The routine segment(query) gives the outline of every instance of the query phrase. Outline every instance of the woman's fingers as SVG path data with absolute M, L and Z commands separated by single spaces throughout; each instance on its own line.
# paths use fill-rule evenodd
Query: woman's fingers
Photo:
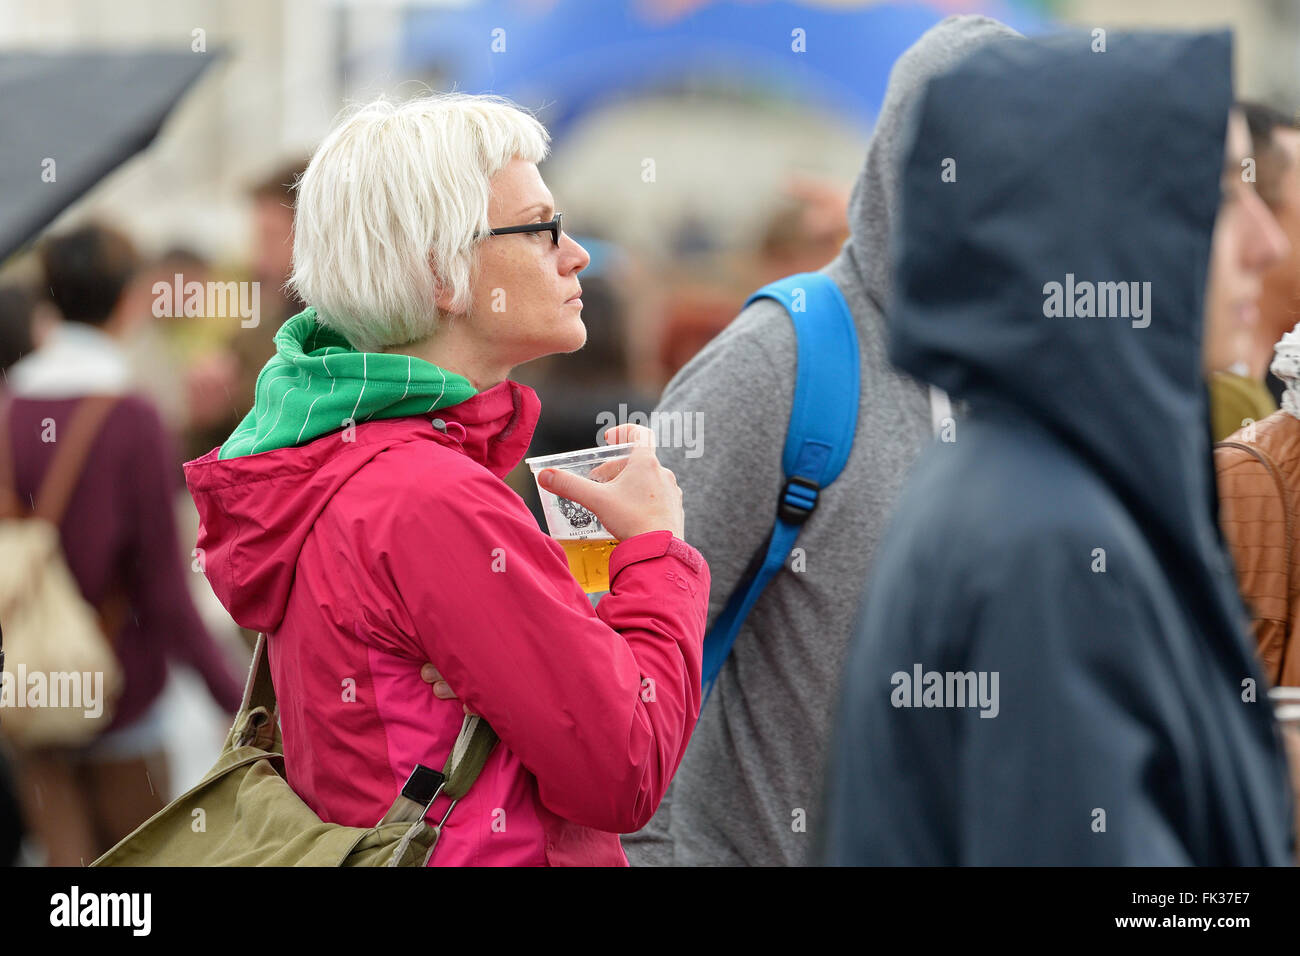
M 458 698 L 456 694 L 442 678 L 440 673 L 431 662 L 426 662 L 422 667 L 420 672 L 421 678 L 432 685 L 436 698 L 449 700 Z
M 604 433 L 604 438 L 608 444 L 616 444 L 635 443 L 640 447 L 653 449 L 656 444 L 654 431 L 648 427 L 641 425 L 626 423 L 607 429 Z
M 603 483 L 609 482 L 618 476 L 626 467 L 631 458 L 625 457 L 604 462 L 592 469 L 587 476 L 590 480 Z

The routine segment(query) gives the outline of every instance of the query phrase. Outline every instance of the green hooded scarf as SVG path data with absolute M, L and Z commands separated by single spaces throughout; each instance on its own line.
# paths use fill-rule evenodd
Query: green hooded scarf
M 409 355 L 357 351 L 338 333 L 320 324 L 312 307 L 286 321 L 275 336 L 276 354 L 261 371 L 256 382 L 254 406 L 219 450 L 220 460 L 305 444 L 321 436 L 366 421 L 421 415 L 463 402 L 477 393 L 465 377 Z

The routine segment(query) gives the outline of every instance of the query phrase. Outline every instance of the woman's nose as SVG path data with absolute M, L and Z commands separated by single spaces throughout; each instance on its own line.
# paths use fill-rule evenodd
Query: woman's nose
M 584 247 L 566 233 L 562 233 L 561 240 L 561 274 L 567 274 L 580 271 L 588 266 L 591 260 L 590 255 Z

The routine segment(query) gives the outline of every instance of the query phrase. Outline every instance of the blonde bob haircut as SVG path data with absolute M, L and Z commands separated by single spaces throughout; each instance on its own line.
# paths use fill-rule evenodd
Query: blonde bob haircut
M 487 233 L 491 179 L 515 158 L 539 164 L 549 152 L 549 134 L 534 117 L 503 97 L 450 93 L 420 96 L 398 104 L 381 98 L 348 114 L 320 144 L 298 184 L 294 226 L 293 271 L 287 285 L 306 303 L 316 308 L 321 322 L 339 332 L 359 351 L 377 351 L 422 340 L 434 333 L 441 318 L 436 302 L 439 282 L 452 296 L 450 315 L 468 309 L 478 233 Z

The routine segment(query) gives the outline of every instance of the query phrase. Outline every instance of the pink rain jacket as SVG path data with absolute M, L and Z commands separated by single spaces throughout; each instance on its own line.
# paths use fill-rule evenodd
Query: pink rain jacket
M 279 704 L 288 782 L 324 821 L 370 827 L 384 815 L 417 762 L 442 770 L 463 719 L 462 703 L 487 718 L 501 739 L 475 785 L 452 812 L 429 865 L 628 865 L 616 834 L 638 830 L 653 816 L 690 739 L 701 703 L 701 659 L 710 573 L 700 553 L 666 531 L 641 534 L 618 545 L 610 560 L 611 590 L 594 609 L 568 570 L 566 558 L 503 479 L 526 453 L 541 407 L 532 389 L 506 381 L 458 405 L 439 410 L 445 433 L 423 416 L 377 421 L 303 445 L 220 461 L 215 450 L 184 467 L 201 519 L 198 541 L 213 590 L 240 625 L 265 632 Z M 419 674 L 426 660 L 434 663 L 461 699 L 441 701 Z M 427 818 L 440 820 L 449 802 L 439 796 Z

